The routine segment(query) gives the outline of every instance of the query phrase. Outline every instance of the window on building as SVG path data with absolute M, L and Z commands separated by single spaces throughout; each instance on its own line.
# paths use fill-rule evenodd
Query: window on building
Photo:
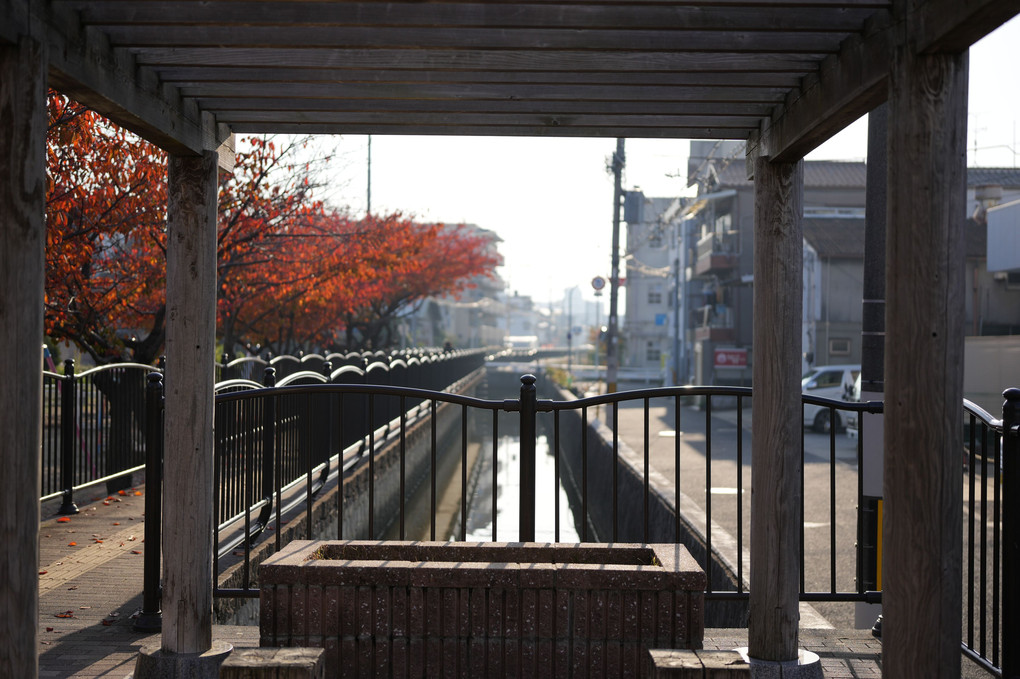
M 661 357 L 661 352 L 656 343 L 652 341 L 648 341 L 646 347 L 646 361 L 651 362 L 659 362 Z
M 829 356 L 849 356 L 851 352 L 851 340 L 847 338 L 833 338 L 829 340 Z
M 663 288 L 662 284 L 653 284 L 649 287 L 647 300 L 649 304 L 662 304 Z

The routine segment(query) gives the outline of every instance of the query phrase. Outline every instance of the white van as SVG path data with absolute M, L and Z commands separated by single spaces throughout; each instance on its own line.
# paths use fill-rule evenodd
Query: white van
M 819 366 L 808 371 L 802 378 L 802 391 L 813 396 L 847 400 L 861 371 L 859 364 Z M 830 409 L 812 404 L 805 404 L 803 408 L 805 425 L 810 426 L 817 432 L 828 433 L 833 425 L 839 432 L 843 427 L 845 414 L 837 410 L 831 415 L 834 419 L 830 423 Z

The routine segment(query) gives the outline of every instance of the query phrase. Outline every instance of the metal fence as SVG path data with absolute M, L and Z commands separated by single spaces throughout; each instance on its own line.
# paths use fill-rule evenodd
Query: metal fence
M 310 518 L 304 527 L 304 538 L 349 538 L 359 530 L 378 538 L 379 526 L 373 526 L 376 473 L 371 470 L 386 435 L 397 436 L 401 463 L 398 535 L 404 538 L 404 432 L 418 420 L 431 429 L 429 504 L 432 514 L 431 539 L 436 539 L 435 515 L 437 499 L 435 413 L 440 404 L 451 404 L 461 427 L 459 494 L 461 516 L 467 515 L 469 498 L 468 419 L 479 420 L 470 427 L 491 430 L 491 448 L 479 455 L 491 455 L 492 485 L 497 485 L 496 448 L 502 414 L 511 414 L 520 430 L 520 493 L 519 541 L 534 540 L 536 523 L 534 470 L 536 426 L 549 432 L 557 485 L 569 474 L 570 456 L 575 454 L 573 480 L 582 541 L 594 538 L 589 529 L 602 514 L 600 541 L 677 541 L 693 530 L 704 543 L 703 565 L 708 576 L 707 600 L 747 600 L 745 543 L 749 524 L 749 437 L 744 430 L 751 389 L 731 387 L 688 387 L 644 389 L 567 401 L 539 400 L 531 377 L 524 377 L 519 399 L 495 400 L 398 387 L 334 384 L 291 386 L 220 396 L 217 407 L 238 423 L 261 416 L 266 424 L 253 427 L 247 454 L 232 445 L 239 435 L 218 439 L 220 460 L 249 457 L 244 474 L 259 492 L 248 491 L 241 516 L 234 514 L 244 503 L 220 509 L 221 529 L 230 521 L 243 521 L 245 535 L 263 528 L 268 505 L 285 506 L 288 495 L 308 518 L 318 490 L 334 477 L 368 465 L 368 526 L 352 526 L 338 520 L 335 535 L 314 535 Z M 1017 522 L 1007 520 L 1003 471 L 1017 438 L 1001 436 L 1011 428 L 967 402 L 968 431 L 966 475 L 966 530 L 963 652 L 996 676 L 1004 676 L 1001 639 L 1007 638 L 1018 609 L 1007 578 L 1006 543 L 1016 544 Z M 852 459 L 837 460 L 837 442 L 846 440 L 834 430 L 823 436 L 810 434 L 815 447 L 828 438 L 825 450 L 813 451 L 805 444 L 804 498 L 814 507 L 808 520 L 828 525 L 823 547 L 801 550 L 802 602 L 881 602 L 881 592 L 867 590 L 858 564 L 874 555 L 866 552 L 859 532 L 868 519 L 862 513 L 860 468 L 863 456 L 863 434 L 857 438 Z M 650 467 L 656 441 L 650 430 L 666 418 L 672 422 L 673 478 L 664 481 Z M 373 415 L 387 399 L 400 405 L 386 414 L 389 430 L 374 427 L 355 445 L 332 426 L 355 417 L 379 424 Z M 680 431 L 694 430 L 704 465 L 696 478 L 684 478 Z M 803 402 L 857 414 L 882 412 L 881 402 L 854 403 L 805 396 Z M 696 520 L 674 511 L 668 528 L 653 519 L 656 504 L 682 508 L 696 494 L 702 513 Z M 642 440 L 632 450 L 620 440 L 621 417 L 641 424 Z M 220 596 L 257 596 L 251 573 L 246 572 L 243 588 L 217 591 Z M 501 539 L 498 511 L 501 496 L 494 492 L 491 504 L 491 540 Z M 733 587 L 714 586 L 713 568 L 730 571 Z M 252 542 L 233 542 L 246 569 Z M 588 433 L 599 418 L 606 420 L 605 441 Z M 699 401 L 701 410 L 694 423 L 683 403 Z M 560 539 L 559 505 L 551 516 L 556 541 Z M 640 484 L 640 492 L 622 498 L 627 482 Z M 265 451 L 275 446 L 269 457 L 283 457 L 271 471 Z M 729 500 L 715 492 L 719 485 L 734 489 Z M 343 493 L 338 493 L 336 512 L 343 517 Z M 719 427 L 719 415 L 724 412 L 732 426 Z M 580 440 L 580 450 L 571 454 L 569 441 Z M 466 521 L 452 538 L 464 540 Z M 848 566 L 841 557 L 849 549 L 853 556 Z M 731 527 L 719 533 L 721 522 Z
M 132 474 L 145 468 L 146 413 L 145 400 L 147 375 L 160 368 L 132 363 L 104 365 L 75 374 L 75 362 L 69 359 L 63 363 L 63 374 L 43 370 L 43 388 L 40 501 L 61 498 L 60 514 L 77 513 L 74 493 L 106 482 L 106 493 L 129 487 Z M 463 373 L 484 362 L 484 350 L 443 351 L 418 349 L 388 354 L 380 351 L 322 356 L 311 354 L 299 357 L 281 356 L 268 360 L 253 356 L 217 365 L 217 393 L 263 387 L 267 378 L 280 385 L 336 382 L 358 384 L 395 384 L 435 390 L 443 389 Z M 238 424 L 223 422 L 224 427 Z
M 964 495 L 964 574 L 964 620 L 963 649 L 965 655 L 996 676 L 1020 677 L 1017 648 L 1004 649 L 1000 641 L 1017 640 L 1020 633 L 1020 595 L 1016 575 L 1020 566 L 1020 517 L 1017 492 L 1018 457 L 1020 453 L 1020 390 L 1010 389 L 1005 392 L 1006 399 L 1002 419 L 996 418 L 972 402 L 965 400 Z
M 216 568 L 226 562 L 241 563 L 242 586 L 217 590 L 217 596 L 257 596 L 250 561 L 254 545 L 266 529 L 274 529 L 277 544 L 288 511 L 303 516 L 303 537 L 334 537 L 313 534 L 312 507 L 323 489 L 362 471 L 367 505 L 362 526 L 344 522 L 344 492 L 337 493 L 335 538 L 380 534 L 376 504 L 379 454 L 387 445 L 399 459 L 399 503 L 394 517 L 397 537 L 405 538 L 407 433 L 416 426 L 426 434 L 430 539 L 437 538 L 437 457 L 444 454 L 437 437 L 437 412 L 443 407 L 459 428 L 459 478 L 453 480 L 462 516 L 468 515 L 470 431 L 489 431 L 491 442 L 476 455 L 489 458 L 494 490 L 498 484 L 497 441 L 508 416 L 520 433 L 520 496 L 512 501 L 493 491 L 491 503 L 491 540 L 507 539 L 498 519 L 500 502 L 520 505 L 518 540 L 534 540 L 536 521 L 534 472 L 537 431 L 546 431 L 555 463 L 555 485 L 568 480 L 582 540 L 681 541 L 694 537 L 702 543 L 708 600 L 747 600 L 745 542 L 749 529 L 750 445 L 746 427 L 752 390 L 738 387 L 685 387 L 644 389 L 566 401 L 537 399 L 534 377 L 524 376 L 518 399 L 482 399 L 453 393 L 450 383 L 483 367 L 483 354 L 464 352 L 438 360 L 428 356 L 334 368 L 325 361 L 318 371 L 297 371 L 276 382 L 272 366 L 263 373 L 265 384 L 239 379 L 219 383 L 216 401 Z M 961 442 L 964 492 L 964 654 L 996 676 L 1017 677 L 1016 658 L 1002 640 L 1015 638 L 1019 605 L 1013 572 L 1018 568 L 1017 461 L 1020 456 L 1020 390 L 1009 390 L 1002 420 L 965 401 L 965 441 Z M 808 522 L 826 526 L 827 538 L 801 551 L 801 600 L 811 602 L 881 601 L 881 593 L 867 590 L 860 564 L 870 558 L 860 532 L 865 523 L 861 489 L 865 412 L 881 413 L 881 402 L 851 403 L 804 395 L 803 402 L 856 414 L 862 431 L 847 458 L 845 439 L 832 429 L 827 435 L 805 434 L 803 497 L 812 507 Z M 160 376 L 152 375 L 148 387 L 149 415 L 132 410 L 134 424 L 149 422 L 150 449 L 161 446 L 162 402 Z M 146 609 L 158 616 L 158 562 L 152 570 L 146 563 Z M 48 374 L 58 398 L 67 400 L 71 379 Z M 672 479 L 652 468 L 652 458 L 671 461 Z M 551 520 L 556 541 L 561 531 L 558 493 Z M 125 367 L 103 378 L 133 384 Z M 682 461 L 686 446 L 698 452 L 699 467 Z M 638 441 L 620 441 L 621 430 L 642 431 Z M 719 586 L 712 570 L 726 571 L 732 586 Z M 62 419 L 48 406 L 46 423 Z M 453 538 L 466 539 L 465 520 Z M 92 417 L 105 406 L 91 405 L 85 411 Z M 840 556 L 850 550 L 853 564 L 846 566 Z M 133 455 L 145 447 L 132 437 Z M 105 462 L 108 454 L 97 451 L 92 458 Z M 655 517 L 667 509 L 669 525 Z M 399 386 L 413 378 L 421 387 Z M 76 394 L 74 403 L 95 403 Z M 668 425 L 672 437 L 655 433 Z M 699 402 L 698 413 L 684 405 Z M 150 486 L 147 498 L 159 499 Z
M 146 375 L 154 369 L 150 366 L 129 363 L 101 366 L 75 375 L 74 360 L 66 360 L 63 375 L 44 370 L 41 466 L 42 475 L 41 500 L 62 497 L 61 514 L 77 512 L 73 499 L 74 490 L 106 482 L 108 491 L 126 488 L 130 483 L 130 474 L 145 467 L 145 418 L 144 399 Z

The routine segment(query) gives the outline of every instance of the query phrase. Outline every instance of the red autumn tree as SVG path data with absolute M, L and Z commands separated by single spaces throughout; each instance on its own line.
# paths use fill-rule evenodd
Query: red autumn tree
M 395 322 L 402 316 L 414 311 L 429 297 L 451 294 L 456 296 L 465 289 L 474 285 L 473 280 L 480 276 L 493 276 L 495 267 L 502 263 L 490 241 L 463 226 L 421 225 L 393 214 L 388 217 L 374 218 L 371 231 L 377 238 L 365 237 L 358 242 L 369 271 L 351 281 L 344 291 L 341 317 L 347 346 L 369 346 L 377 348 L 388 346 L 395 340 Z
M 241 340 L 267 343 L 282 352 L 303 344 L 333 345 L 344 334 L 349 346 L 390 344 L 394 319 L 429 296 L 459 292 L 476 276 L 492 272 L 499 260 L 487 241 L 458 228 L 419 225 L 398 215 L 377 216 L 357 221 L 338 211 L 328 211 L 312 196 L 328 157 L 309 162 L 298 161 L 309 139 L 253 138 L 241 143 L 234 174 L 222 173 L 220 183 L 217 260 L 219 333 L 228 352 Z M 161 352 L 165 335 L 165 246 L 166 165 L 163 152 L 60 95 L 50 95 L 46 332 L 53 339 L 73 341 L 99 362 L 128 359 L 151 364 Z
M 166 173 L 165 156 L 158 148 L 107 122 L 97 114 L 60 95 L 51 92 L 49 99 L 46 277 L 46 333 L 50 337 L 75 343 L 100 363 L 127 358 L 150 364 L 159 354 L 164 340 L 164 288 Z
M 321 156 L 314 162 L 299 163 L 297 157 L 309 142 L 308 138 L 279 142 L 271 138 L 249 138 L 247 150 L 237 153 L 234 174 L 220 174 L 217 268 L 218 278 L 218 324 L 225 351 L 231 353 L 240 335 L 251 335 L 252 320 L 272 313 L 281 300 L 299 298 L 311 287 L 320 268 L 322 243 L 309 240 L 321 224 L 324 206 L 311 195 L 319 186 L 318 171 L 330 158 Z
M 395 340 L 395 322 L 431 296 L 457 293 L 468 287 L 477 276 L 491 276 L 501 262 L 488 239 L 471 233 L 467 228 L 420 224 L 399 215 L 374 215 L 357 221 L 337 212 L 326 212 L 306 221 L 291 234 L 289 261 L 299 263 L 309 276 L 294 285 L 265 290 L 258 303 L 247 306 L 247 314 L 237 320 L 245 336 L 277 352 L 292 351 L 298 343 L 355 348 L 390 346 Z

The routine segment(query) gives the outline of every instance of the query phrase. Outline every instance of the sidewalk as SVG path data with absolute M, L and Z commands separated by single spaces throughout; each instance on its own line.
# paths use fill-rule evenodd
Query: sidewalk
M 159 643 L 159 634 L 140 634 L 132 630 L 133 614 L 142 608 L 143 571 L 144 487 L 107 497 L 100 487 L 91 495 L 84 491 L 78 499 L 81 512 L 63 519 L 55 514 L 56 505 L 43 505 L 40 529 L 39 624 L 39 676 L 60 678 L 125 677 L 133 671 L 137 652 L 144 644 Z M 240 647 L 258 645 L 258 627 L 214 626 L 213 637 Z

